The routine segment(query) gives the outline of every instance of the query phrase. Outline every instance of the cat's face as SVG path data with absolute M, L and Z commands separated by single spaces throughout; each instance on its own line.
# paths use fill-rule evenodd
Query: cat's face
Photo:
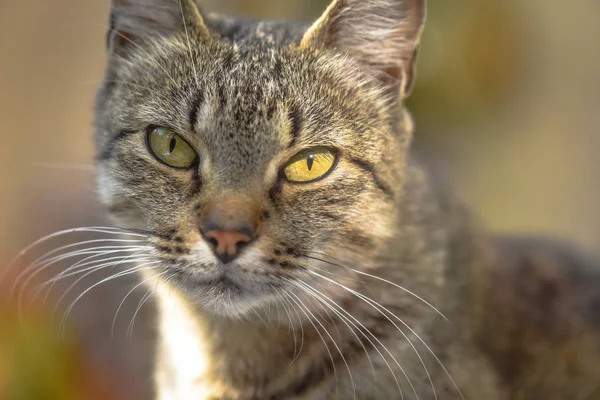
M 331 22 L 322 22 L 311 29 L 300 42 L 274 43 L 268 29 L 255 25 L 253 38 L 245 37 L 242 41 L 220 38 L 206 26 L 192 2 L 179 4 L 175 0 L 147 1 L 146 7 L 137 9 L 142 1 L 121 1 L 112 11 L 117 34 L 112 35 L 110 64 L 105 82 L 97 97 L 98 184 L 101 197 L 121 227 L 141 229 L 149 233 L 153 257 L 162 262 L 155 272 L 207 311 L 236 316 L 288 296 L 302 302 L 302 285 L 319 279 L 322 291 L 329 296 L 341 296 L 343 292 L 335 282 L 352 273 L 334 264 L 356 267 L 374 264 L 395 233 L 397 200 L 401 194 L 404 153 L 409 140 L 408 123 L 400 106 L 400 96 L 410 84 L 408 60 L 384 70 L 397 76 L 375 74 L 378 65 L 367 66 L 355 57 L 329 52 L 329 41 L 334 41 Z M 146 23 L 164 28 L 150 39 L 142 33 Z M 330 9 L 329 13 L 341 12 L 359 2 L 345 1 Z M 347 26 L 336 26 L 336 35 Z

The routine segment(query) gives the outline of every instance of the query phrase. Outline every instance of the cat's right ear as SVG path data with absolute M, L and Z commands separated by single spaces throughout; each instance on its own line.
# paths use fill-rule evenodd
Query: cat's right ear
M 395 97 L 405 98 L 409 94 L 414 82 L 414 72 L 420 38 L 425 19 L 426 0 L 334 0 L 318 21 L 305 33 L 300 46 L 307 48 L 321 48 L 351 56 L 377 76 L 388 93 Z
M 210 35 L 199 10 L 194 0 L 112 0 L 112 4 L 110 20 L 110 27 L 107 37 L 107 47 L 109 54 L 116 55 L 126 58 L 145 41 L 149 41 L 161 36 L 167 36 L 173 33 L 186 31 L 186 33 L 202 40 L 207 40 Z

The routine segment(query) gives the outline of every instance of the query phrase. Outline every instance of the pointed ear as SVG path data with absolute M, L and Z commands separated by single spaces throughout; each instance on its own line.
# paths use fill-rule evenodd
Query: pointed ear
M 110 54 L 117 54 L 126 58 L 132 49 L 138 46 L 142 42 L 161 36 L 166 36 L 172 33 L 186 31 L 186 33 L 207 40 L 210 35 L 198 8 L 193 0 L 112 0 L 110 27 L 107 39 L 107 46 Z
M 301 47 L 322 48 L 349 55 L 370 68 L 377 76 L 387 89 L 404 99 L 410 92 L 414 79 L 414 69 L 420 37 L 424 23 L 426 8 L 426 0 L 334 0 L 323 15 L 306 33 L 301 42 Z

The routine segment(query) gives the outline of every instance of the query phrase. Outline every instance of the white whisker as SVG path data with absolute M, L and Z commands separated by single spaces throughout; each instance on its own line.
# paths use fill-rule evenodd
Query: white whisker
M 346 325 L 349 330 L 358 341 L 366 355 L 370 363 L 373 374 L 374 381 L 376 378 L 376 374 L 374 366 L 370 355 L 368 351 L 355 331 L 346 320 L 348 319 L 336 310 L 332 305 L 322 299 L 324 298 L 333 303 L 337 305 L 332 299 L 324 295 L 323 293 L 304 282 L 300 281 L 298 282 L 294 282 L 294 285 L 303 290 L 311 292 L 319 301 L 336 315 L 341 318 L 342 322 Z M 369 340 L 369 338 L 365 336 L 363 332 L 361 332 L 366 339 Z M 371 342 L 370 342 L 376 350 L 376 346 Z M 356 325 L 353 324 L 354 328 L 357 328 Z M 385 360 L 382 354 L 380 354 L 384 360 Z
M 81 293 L 67 308 L 63 316 L 60 324 L 61 328 L 61 332 L 64 333 L 64 329 L 66 325 L 66 322 L 70 313 L 78 301 L 87 293 L 94 288 L 98 286 L 103 283 L 116 279 L 120 277 L 127 276 L 145 270 L 155 269 L 155 264 L 160 263 L 160 261 L 155 261 L 153 262 L 148 262 L 117 273 L 105 278 L 94 284 Z M 152 265 L 148 267 L 145 265 Z
M 46 291 L 43 302 L 45 303 L 55 284 L 61 280 L 87 272 L 107 265 L 111 265 L 114 261 L 123 260 L 128 257 L 125 255 L 96 259 L 91 259 L 96 257 L 108 255 L 111 253 L 119 252 L 121 251 L 114 250 L 109 252 L 93 255 L 86 258 L 73 265 L 51 278 L 37 285 L 32 301 L 36 299 L 42 291 Z
M 431 378 L 427 368 L 420 354 L 412 342 L 404 332 L 384 313 L 376 307 L 368 302 L 366 303 L 368 304 L 382 314 L 401 334 L 409 344 L 417 356 L 420 362 L 424 369 L 432 388 L 435 400 L 437 399 L 437 395 Z M 365 301 L 363 297 L 367 297 L 335 281 L 317 273 L 311 270 L 310 273 L 338 286 L 352 294 L 360 298 Z M 411 383 L 411 386 L 416 396 L 418 400 L 419 397 Z M 407 376 L 409 383 L 410 385 L 410 380 Z M 402 323 L 407 326 L 403 321 Z
M 335 284 L 340 286 L 351 293 L 362 299 L 376 309 L 381 312 L 378 308 L 379 307 L 384 310 L 397 320 L 411 332 L 426 348 L 443 370 L 463 400 L 464 400 L 464 396 L 456 383 L 437 355 L 433 351 L 430 347 L 412 328 L 396 315 L 380 304 L 366 296 L 342 285 L 336 282 L 313 271 L 310 271 L 311 274 L 318 276 Z M 434 385 L 429 377 L 430 382 Z M 420 355 L 418 359 L 421 359 Z
M 151 248 L 147 246 L 99 246 L 75 250 L 52 257 L 46 257 L 51 253 L 56 253 L 57 251 L 76 246 L 81 244 L 76 244 L 72 245 L 64 246 L 62 248 L 56 249 L 37 259 L 27 267 L 18 275 L 13 284 L 13 291 L 21 279 L 28 273 L 37 268 L 37 270 L 28 277 L 24 283 L 24 286 L 45 269 L 57 263 L 66 259 L 86 255 L 93 255 L 97 256 L 114 252 L 120 252 L 133 251 L 142 249 L 146 249 L 150 250 Z
M 377 276 L 355 269 L 328 261 L 327 260 L 309 256 L 305 256 L 308 258 L 323 262 L 333 266 L 345 268 L 357 274 L 365 276 L 384 282 L 393 286 L 411 295 L 425 304 L 431 308 L 443 318 L 449 322 L 448 318 L 440 311 L 430 303 L 424 299 L 413 292 L 393 282 Z M 327 256 L 326 254 L 314 252 L 316 254 Z M 339 259 L 335 261 L 340 261 Z
M 146 302 L 152 295 L 156 293 L 156 289 L 148 288 L 148 289 L 138 304 L 130 322 L 128 328 L 126 332 L 126 339 L 129 335 L 130 340 L 133 336 L 133 331 L 136 317 L 143 306 Z M 167 272 L 165 272 L 155 275 L 155 277 L 161 276 Z
M 134 253 L 123 258 L 115 262 L 107 263 L 96 267 L 85 273 L 80 277 L 73 282 L 62 294 L 56 303 L 53 312 L 53 316 L 56 312 L 56 311 L 60 304 L 71 290 L 80 282 L 88 276 L 96 272 L 107 268 L 111 269 L 119 265 L 123 264 L 127 264 L 143 262 L 147 262 L 152 261 L 145 258 L 132 258 L 137 257 L 140 253 Z
M 101 252 L 94 252 L 94 254 L 78 261 L 50 279 L 37 286 L 43 286 L 57 282 L 61 279 L 76 275 L 89 270 L 89 268 L 82 268 L 87 266 L 128 257 L 128 255 L 122 255 L 111 257 L 102 258 L 98 259 L 98 257 L 102 257 L 117 253 L 127 253 L 134 252 L 143 253 L 144 249 L 136 248 L 130 249 L 112 250 Z
M 198 75 L 198 74 L 194 60 L 193 54 L 191 46 L 190 39 L 187 26 L 185 14 L 183 9 L 182 0 L 179 0 L 179 5 L 185 33 L 187 41 L 188 48 L 190 61 L 191 62 L 194 74 L 194 78 L 196 83 L 196 87 L 199 88 Z
M 165 272 L 158 274 L 155 275 L 143 280 L 135 285 L 124 297 L 120 303 L 115 313 L 111 327 L 111 338 L 114 337 L 114 330 L 119 312 L 128 297 L 139 287 L 147 282 L 151 280 L 159 277 L 165 274 L 166 272 L 165 270 Z
M 356 398 L 356 390 L 354 380 L 349 365 L 346 360 L 340 348 L 334 339 L 329 332 L 320 321 L 321 320 L 317 319 L 307 306 L 300 299 L 300 298 L 293 293 L 289 293 L 293 296 L 298 300 L 303 307 L 310 315 L 319 325 L 332 342 L 332 343 L 336 348 L 342 359 L 348 371 L 349 375 L 350 382 L 353 389 L 354 399 Z M 331 359 L 332 365 L 334 371 L 336 383 L 336 391 L 338 386 L 338 379 L 334 361 L 331 352 L 330 352 L 325 340 L 319 332 L 317 328 L 315 328 L 321 337 L 326 347 Z M 312 320 L 308 320 L 312 323 Z
M 288 308 L 288 304 L 286 303 L 287 299 L 281 296 L 279 293 L 275 292 L 275 294 L 279 302 L 283 308 L 288 318 L 289 323 L 289 327 L 288 332 L 291 330 L 294 340 L 294 355 L 292 361 L 292 362 L 296 359 L 297 355 L 297 337 L 295 328 L 293 322 L 292 317 Z
M 295 355 L 295 356 L 290 363 L 290 365 L 299 357 L 303 348 L 304 344 L 304 335 L 303 322 L 297 310 L 293 305 L 290 300 L 289 296 L 288 294 L 284 292 L 285 297 L 287 300 L 289 305 L 296 315 L 300 326 L 301 332 L 301 340 L 298 352 Z
M 410 383 L 410 380 L 403 368 L 394 356 L 380 340 L 366 327 L 360 321 L 330 298 L 324 295 L 322 295 L 338 308 L 339 311 L 347 315 L 344 319 L 361 332 L 377 352 L 385 363 L 392 374 L 400 393 L 402 399 L 404 399 L 404 395 L 399 382 L 391 366 L 379 349 L 368 336 L 366 336 L 364 332 L 368 333 L 385 351 L 392 359 Z M 359 325 L 361 329 L 356 326 L 355 323 Z M 348 317 L 352 319 L 354 322 L 350 321 Z M 343 314 L 339 314 L 337 315 L 343 316 Z M 310 289 L 317 290 L 312 288 Z
M 11 268 L 34 248 L 43 243 L 55 238 L 72 233 L 102 233 L 118 235 L 125 235 L 139 237 L 147 239 L 149 236 L 121 228 L 97 226 L 90 227 L 83 227 L 73 228 L 52 233 L 38 239 L 23 249 L 11 260 L 7 266 L 0 271 L 0 283 L 1 283 Z
M 81 249 L 63 254 L 47 259 L 42 263 L 38 262 L 32 264 L 19 274 L 13 283 L 8 297 L 13 297 L 15 291 L 19 286 L 20 280 L 30 271 L 37 268 L 34 272 L 29 275 L 21 285 L 19 299 L 23 296 L 29 283 L 35 279 L 35 277 L 51 266 L 65 259 L 85 255 L 93 255 L 100 256 L 109 254 L 109 252 L 128 252 L 144 250 L 148 250 L 150 247 L 132 246 L 98 246 L 100 247 L 85 249 Z

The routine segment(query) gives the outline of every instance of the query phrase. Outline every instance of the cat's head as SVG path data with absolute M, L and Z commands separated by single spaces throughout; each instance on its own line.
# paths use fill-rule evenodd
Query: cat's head
M 226 19 L 203 16 L 192 0 L 114 0 L 108 39 L 109 59 L 105 81 L 99 91 L 96 109 L 97 176 L 101 197 L 119 226 L 146 230 L 152 238 L 152 258 L 163 261 L 154 270 L 203 309 L 225 315 L 238 315 L 286 296 L 302 296 L 305 283 L 320 282 L 319 291 L 338 297 L 344 292 L 335 284 L 351 271 L 336 264 L 355 268 L 373 266 L 396 233 L 397 204 L 402 194 L 404 164 L 413 126 L 401 104 L 413 83 L 413 69 L 424 16 L 424 0 L 335 0 L 322 17 L 308 29 L 277 23 L 247 21 L 241 25 Z

